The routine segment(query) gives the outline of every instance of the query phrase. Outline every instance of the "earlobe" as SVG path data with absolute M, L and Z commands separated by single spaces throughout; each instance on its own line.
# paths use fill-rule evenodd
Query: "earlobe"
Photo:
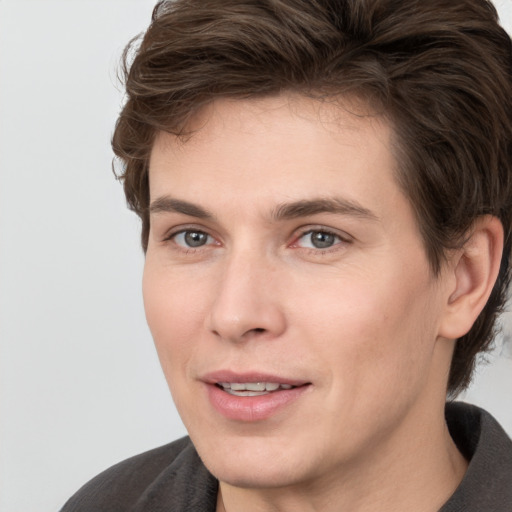
M 467 333 L 486 304 L 498 275 L 503 248 L 503 228 L 501 222 L 494 216 L 484 216 L 477 220 L 473 226 L 467 240 L 464 245 L 457 253 L 456 259 L 452 261 L 451 270 L 454 276 L 454 287 L 450 291 L 441 324 L 439 335 L 448 339 L 455 339 L 459 338 Z

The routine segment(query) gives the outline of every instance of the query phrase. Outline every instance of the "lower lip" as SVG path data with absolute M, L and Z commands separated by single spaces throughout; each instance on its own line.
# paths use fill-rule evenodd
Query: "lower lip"
M 306 385 L 297 387 L 287 390 L 274 391 L 264 395 L 249 397 L 250 396 L 242 397 L 229 394 L 217 386 L 212 384 L 207 384 L 209 399 L 214 408 L 222 415 L 231 420 L 247 422 L 255 422 L 264 420 L 269 418 L 298 399 L 310 386 Z

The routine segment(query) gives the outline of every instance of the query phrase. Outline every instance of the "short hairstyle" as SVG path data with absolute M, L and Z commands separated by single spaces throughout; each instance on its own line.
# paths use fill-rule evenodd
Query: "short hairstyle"
M 142 38 L 134 38 L 125 49 L 123 67 L 127 99 L 118 119 L 112 141 L 114 151 L 122 164 L 121 177 L 129 207 L 142 219 L 142 248 L 147 249 L 149 230 L 149 198 L 148 163 L 155 136 L 161 130 L 180 136 L 186 135 L 189 119 L 206 105 L 219 98 L 256 98 L 290 92 L 320 99 L 353 96 L 362 100 L 392 125 L 395 138 L 393 150 L 398 161 L 397 180 L 413 206 L 432 272 L 437 275 L 449 250 L 461 246 L 475 221 L 486 214 L 498 216 L 505 230 L 505 246 L 499 274 L 489 300 L 470 331 L 456 342 L 447 389 L 452 397 L 469 385 L 478 353 L 490 349 L 495 333 L 497 317 L 504 307 L 510 275 L 512 196 L 512 47 L 510 38 L 499 24 L 497 12 L 489 0 L 177 0 L 159 2 L 154 9 L 151 24 Z

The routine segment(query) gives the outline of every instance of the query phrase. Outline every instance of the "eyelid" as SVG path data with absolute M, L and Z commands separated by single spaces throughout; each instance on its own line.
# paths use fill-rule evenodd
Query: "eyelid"
M 210 230 L 204 226 L 192 223 L 188 224 L 187 222 L 183 224 L 175 225 L 168 229 L 163 233 L 162 238 L 164 240 L 170 239 L 174 236 L 180 233 L 188 231 L 192 231 L 203 232 L 208 235 L 213 236 L 210 232 Z
M 163 235 L 162 240 L 163 243 L 174 241 L 175 245 L 181 249 L 191 251 L 195 251 L 200 250 L 212 245 L 221 245 L 216 236 L 203 226 L 193 225 L 180 225 L 174 227 L 170 229 Z M 177 235 L 187 232 L 192 232 L 203 233 L 213 240 L 215 243 L 213 244 L 210 242 L 198 247 L 186 247 L 176 243 L 174 240 Z
M 310 233 L 319 232 L 324 233 L 335 236 L 343 242 L 348 243 L 352 243 L 355 239 L 350 235 L 343 231 L 321 225 L 307 225 L 309 226 L 304 226 L 295 231 L 293 238 L 292 246 L 298 242 L 302 237 Z
M 354 238 L 346 232 L 323 225 L 306 225 L 295 230 L 292 236 L 292 240 L 288 247 L 319 253 L 331 251 L 339 249 L 341 245 L 350 244 L 354 242 Z M 194 252 L 202 250 L 212 246 L 219 246 L 223 245 L 218 236 L 209 229 L 202 225 L 192 224 L 182 224 L 171 228 L 164 233 L 161 239 L 163 243 L 174 242 L 174 246 L 178 249 Z M 332 246 L 323 248 L 300 247 L 299 240 L 306 235 L 315 232 L 319 232 L 331 235 L 339 239 Z M 196 232 L 203 233 L 211 240 L 201 246 L 193 247 L 189 247 L 177 243 L 173 240 L 176 236 L 186 232 Z

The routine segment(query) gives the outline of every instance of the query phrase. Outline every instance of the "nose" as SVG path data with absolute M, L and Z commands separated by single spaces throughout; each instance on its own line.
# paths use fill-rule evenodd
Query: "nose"
M 258 256 L 246 254 L 235 256 L 224 262 L 223 270 L 218 277 L 217 284 L 210 312 L 207 318 L 207 327 L 216 337 L 233 342 L 240 342 L 254 338 L 271 339 L 279 336 L 286 330 L 286 319 L 280 298 L 282 295 L 279 291 L 279 273 L 263 255 Z

